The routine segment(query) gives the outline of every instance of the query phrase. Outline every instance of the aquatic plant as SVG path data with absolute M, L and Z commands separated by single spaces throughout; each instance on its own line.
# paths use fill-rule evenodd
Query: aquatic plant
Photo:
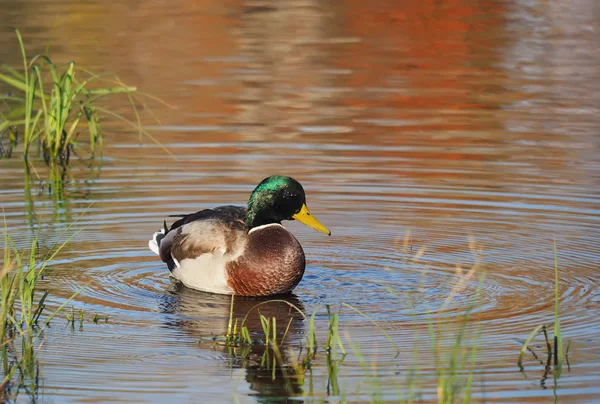
M 565 352 L 563 346 L 562 330 L 560 324 L 559 297 L 558 256 L 556 242 L 554 240 L 554 317 L 552 323 L 548 324 L 541 324 L 535 327 L 530 333 L 524 342 L 521 349 L 517 363 L 520 370 L 524 372 L 523 360 L 526 353 L 530 351 L 537 357 L 531 347 L 531 343 L 539 334 L 543 334 L 545 339 L 547 359 L 544 364 L 544 374 L 543 381 L 550 374 L 552 374 L 556 385 L 556 380 L 561 377 L 563 362 L 568 361 L 568 357 L 569 343 Z M 553 327 L 553 338 L 550 340 L 548 333 L 549 327 Z
M 443 331 L 440 326 L 430 319 L 429 324 L 429 332 L 433 350 L 437 381 L 437 393 L 438 403 L 452 403 L 460 399 L 464 402 L 471 402 L 473 379 L 481 330 L 481 326 L 477 324 L 473 330 L 470 321 L 473 309 L 478 306 L 484 281 L 487 273 L 481 268 L 477 245 L 474 239 L 470 239 L 469 244 L 470 249 L 475 258 L 475 262 L 465 274 L 459 266 L 456 270 L 457 280 L 452 288 L 450 293 L 439 310 L 440 313 L 447 309 L 453 298 L 463 290 L 467 282 L 477 277 L 477 287 L 475 296 L 459 320 L 458 329 L 450 337 L 452 343 L 450 352 L 444 357 L 441 353 L 441 338 L 449 334 Z
M 217 345 L 229 347 L 228 353 L 243 363 L 258 354 L 258 361 L 252 365 L 269 372 L 272 380 L 278 377 L 282 378 L 288 392 L 293 393 L 293 385 L 304 385 L 308 378 L 312 396 L 312 366 L 316 360 L 322 360 L 327 370 L 327 395 L 341 397 L 349 393 L 338 382 L 347 354 L 342 337 L 348 342 L 352 353 L 362 367 L 368 382 L 369 394 L 372 402 L 381 402 L 380 383 L 375 364 L 369 363 L 361 351 L 359 344 L 354 342 L 350 334 L 340 329 L 343 308 L 365 317 L 383 334 L 399 355 L 400 349 L 381 325 L 355 307 L 346 303 L 341 303 L 335 312 L 329 304 L 324 306 L 328 320 L 318 326 L 315 321 L 317 314 L 323 311 L 323 307 L 316 307 L 310 316 L 300 312 L 307 324 L 304 341 L 299 340 L 300 350 L 296 355 L 283 355 L 283 348 L 291 323 L 290 318 L 282 335 L 277 336 L 277 318 L 260 315 L 260 333 L 251 333 L 246 324 L 249 313 L 262 305 L 274 301 L 265 301 L 254 306 L 241 321 L 233 318 L 233 303 L 230 308 L 228 327 L 225 335 L 211 338 Z M 456 335 L 452 335 L 446 330 L 442 330 L 432 319 L 429 330 L 435 361 L 435 374 L 438 381 L 439 403 L 449 403 L 461 398 L 465 403 L 470 400 L 479 333 L 469 334 L 470 328 L 470 311 L 466 311 Z M 412 402 L 419 397 L 419 379 L 415 376 L 417 372 L 411 372 L 406 379 L 407 392 L 398 391 L 398 399 L 402 402 Z M 448 358 L 442 353 L 442 339 L 454 338 L 453 347 Z M 461 277 L 455 292 L 473 275 L 474 269 Z M 316 334 L 318 330 L 324 337 L 323 343 L 319 344 Z M 320 353 L 318 349 L 320 345 L 324 348 Z
M 301 385 L 306 388 L 305 395 L 311 397 L 323 393 L 315 392 L 313 381 L 313 368 L 316 363 L 325 368 L 327 376 L 325 394 L 343 402 L 343 398 L 351 394 L 357 397 L 368 397 L 368 401 L 375 403 L 389 401 L 389 392 L 384 396 L 382 386 L 384 382 L 377 367 L 378 361 L 365 355 L 360 345 L 343 326 L 344 312 L 352 312 L 366 318 L 386 339 L 390 346 L 394 347 L 397 357 L 403 352 L 383 325 L 373 319 L 359 309 L 342 301 L 336 311 L 329 305 L 315 308 L 310 316 L 300 311 L 305 321 L 305 333 L 297 342 L 298 351 L 284 345 L 290 322 L 282 337 L 276 336 L 275 329 L 282 318 L 270 318 L 260 315 L 260 330 L 251 333 L 246 324 L 249 312 L 241 322 L 233 318 L 233 302 L 230 308 L 229 324 L 226 335 L 215 338 L 236 347 L 243 347 L 240 351 L 229 351 L 240 364 L 253 355 L 261 356 L 259 361 L 252 364 L 253 370 L 257 367 L 269 372 L 272 378 L 281 377 L 290 396 L 296 394 L 291 386 Z M 426 312 L 415 313 L 415 318 L 424 315 L 427 319 L 425 335 L 418 331 L 419 323 L 415 324 L 415 335 L 412 355 L 413 367 L 403 376 L 399 376 L 396 402 L 408 402 L 423 401 L 423 391 L 433 385 L 437 396 L 426 398 L 443 404 L 458 402 L 469 403 L 472 399 L 477 360 L 480 349 L 481 325 L 473 320 L 473 311 L 479 304 L 486 276 L 485 268 L 481 264 L 480 248 L 472 238 L 468 244 L 474 257 L 474 264 L 467 270 L 457 266 L 448 295 L 439 306 Z M 460 296 L 470 283 L 478 285 L 475 294 L 456 322 L 448 323 L 445 313 L 456 297 Z M 356 383 L 352 392 L 339 381 L 348 360 L 346 346 L 361 369 L 367 383 Z M 424 349 L 431 352 L 432 366 L 425 365 L 418 352 Z M 425 249 L 420 249 L 411 259 L 404 261 L 408 264 L 416 264 Z M 402 302 L 417 310 L 409 295 Z M 317 317 L 325 309 L 326 321 L 316 321 Z M 390 287 L 382 285 L 392 295 L 398 297 L 397 292 Z M 250 310 L 258 309 L 268 301 L 259 303 Z M 429 336 L 429 347 L 423 345 Z M 386 360 L 395 360 L 389 356 Z
M 10 94 L 0 95 L 5 110 L 0 112 L 0 133 L 4 133 L 9 137 L 8 150 L 3 154 L 9 154 L 13 147 L 21 140 L 23 145 L 23 156 L 27 162 L 35 145 L 40 144 L 42 154 L 47 165 L 65 167 L 69 165 L 71 154 L 77 150 L 82 150 L 79 134 L 85 131 L 88 135 L 88 147 L 92 157 L 103 148 L 103 133 L 101 127 L 101 115 L 108 116 L 124 121 L 139 132 L 140 138 L 144 135 L 155 141 L 153 137 L 142 127 L 140 117 L 134 101 L 141 102 L 138 98 L 134 99 L 132 94 L 137 91 L 136 87 L 127 86 L 116 76 L 100 76 L 81 68 L 77 68 L 75 62 L 70 62 L 63 66 L 54 64 L 47 54 L 36 55 L 28 60 L 20 30 L 15 30 L 20 48 L 23 65 L 22 71 L 6 65 L 0 66 L 0 81 L 6 83 L 16 91 L 17 95 Z M 127 94 L 137 121 L 132 121 L 119 114 L 100 106 L 97 102 L 108 95 Z M 109 87 L 97 87 L 107 83 Z
M 15 397 L 22 388 L 35 400 L 37 393 L 38 376 L 39 368 L 36 357 L 37 345 L 46 327 L 50 322 L 79 292 L 75 293 L 51 313 L 46 313 L 46 300 L 49 292 L 39 292 L 38 285 L 43 278 L 49 264 L 54 258 L 78 232 L 74 232 L 59 245 L 54 245 L 43 258 L 38 259 L 38 234 L 33 238 L 30 249 L 26 251 L 18 249 L 5 230 L 4 241 L 3 266 L 0 276 L 0 366 L 3 372 L 2 391 L 10 390 Z M 59 240 L 73 227 L 69 226 Z M 15 347 L 20 344 L 20 349 Z

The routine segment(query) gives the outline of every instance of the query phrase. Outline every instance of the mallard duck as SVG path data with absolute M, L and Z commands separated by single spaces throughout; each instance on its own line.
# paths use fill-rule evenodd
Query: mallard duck
M 173 223 L 169 230 L 166 225 L 149 240 L 149 248 L 166 263 L 172 275 L 187 287 L 213 293 L 252 296 L 264 296 L 288 293 L 294 289 L 301 280 L 305 270 L 305 254 L 298 240 L 280 223 L 284 220 L 296 220 L 322 233 L 330 235 L 330 231 L 312 215 L 306 205 L 305 193 L 301 184 L 293 178 L 285 176 L 271 176 L 261 181 L 251 194 L 246 207 L 229 205 L 208 209 L 185 215 L 173 215 L 181 218 Z

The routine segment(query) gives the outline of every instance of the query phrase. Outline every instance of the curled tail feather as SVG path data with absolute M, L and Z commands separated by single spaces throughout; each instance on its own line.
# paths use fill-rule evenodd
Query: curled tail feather
M 148 242 L 149 249 L 155 253 L 155 254 L 160 256 L 159 250 L 160 242 L 166 235 L 166 223 L 165 225 L 165 229 L 161 229 L 160 231 L 154 233 L 152 238 Z

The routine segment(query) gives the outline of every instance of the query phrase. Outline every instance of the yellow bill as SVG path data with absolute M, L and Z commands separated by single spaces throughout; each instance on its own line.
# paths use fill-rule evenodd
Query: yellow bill
M 329 235 L 331 235 L 331 232 L 313 216 L 311 214 L 309 210 L 304 203 L 300 211 L 292 216 L 292 218 L 298 221 L 319 232 Z

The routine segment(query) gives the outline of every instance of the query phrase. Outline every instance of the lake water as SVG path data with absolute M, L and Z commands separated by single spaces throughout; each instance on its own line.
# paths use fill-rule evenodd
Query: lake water
M 0 1 L 0 62 L 20 67 L 18 44 L 10 27 L 20 28 L 30 55 L 43 50 L 48 43 L 55 62 L 73 61 L 94 71 L 116 73 L 124 82 L 164 101 L 169 106 L 150 100 L 141 117 L 150 133 L 177 157 L 172 159 L 158 146 L 110 118 L 104 122 L 105 146 L 101 165 L 75 161 L 61 193 L 47 194 L 48 185 L 33 178 L 27 184 L 18 150 L 12 159 L 0 160 L 0 197 L 11 236 L 22 246 L 40 224 L 41 245 L 48 247 L 71 222 L 84 228 L 53 264 L 42 286 L 50 291 L 49 302 L 54 307 L 85 286 L 72 305 L 86 314 L 83 328 L 67 326 L 63 315 L 52 322 L 40 351 L 40 400 L 46 402 L 144 402 L 173 400 L 196 402 L 370 401 L 374 391 L 382 401 L 393 402 L 407 394 L 410 373 L 416 372 L 423 401 L 436 401 L 437 387 L 428 325 L 439 326 L 442 355 L 446 355 L 461 328 L 462 316 L 475 300 L 464 347 L 478 346 L 473 385 L 474 402 L 593 402 L 600 399 L 600 52 L 600 4 L 595 0 L 318 1 L 314 0 L 166 2 L 34 1 Z M 310 314 L 317 308 L 316 325 L 320 349 L 305 379 L 289 380 L 260 366 L 260 346 L 248 358 L 209 339 L 226 332 L 230 298 L 186 290 L 169 277 L 167 269 L 147 248 L 147 240 L 169 214 L 186 213 L 222 204 L 244 204 L 256 183 L 274 172 L 292 176 L 304 185 L 310 210 L 333 232 L 330 238 L 295 223 L 285 223 L 305 247 L 308 271 L 293 295 L 285 299 Z M 521 372 L 516 364 L 522 343 L 537 325 L 552 323 L 554 308 L 554 240 L 558 251 L 561 323 L 565 337 L 570 340 L 569 365 L 556 382 L 544 369 L 544 342 L 540 335 Z M 400 351 L 368 319 L 343 306 L 339 327 L 348 354 L 334 376 L 323 348 L 328 322 L 326 303 L 336 311 L 343 301 L 359 310 L 387 332 Z M 261 313 L 291 327 L 282 352 L 287 364 L 298 354 L 308 324 L 282 301 L 261 305 Z M 260 299 L 237 299 L 233 314 L 241 319 Z M 109 107 L 132 118 L 127 98 L 114 97 Z M 478 273 L 456 287 L 461 278 L 476 262 Z M 260 323 L 254 314 L 247 323 L 251 332 L 260 332 Z M 94 313 L 109 321 L 91 322 Z

